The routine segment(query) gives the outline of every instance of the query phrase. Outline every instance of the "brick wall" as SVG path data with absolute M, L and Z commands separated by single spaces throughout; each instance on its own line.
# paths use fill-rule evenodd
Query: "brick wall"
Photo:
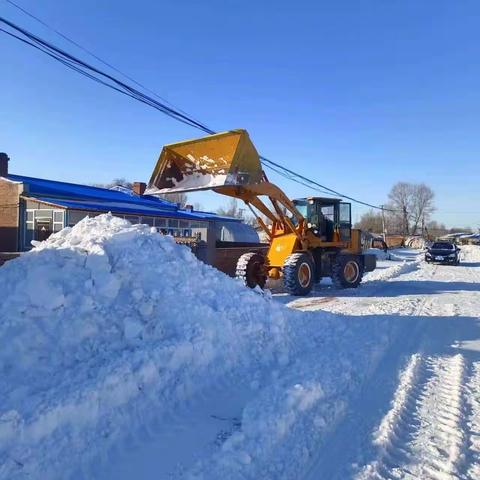
M 0 178 L 0 252 L 14 252 L 19 250 L 18 240 L 19 224 L 19 196 L 22 189 L 22 184 L 14 183 L 4 179 Z

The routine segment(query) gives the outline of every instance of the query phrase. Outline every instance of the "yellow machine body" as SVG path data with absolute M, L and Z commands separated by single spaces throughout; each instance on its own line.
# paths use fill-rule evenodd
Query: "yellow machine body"
M 268 264 L 271 267 L 276 267 L 281 268 L 285 262 L 286 258 L 294 252 L 301 250 L 301 246 L 297 236 L 293 233 L 287 233 L 276 236 L 271 239 L 270 246 L 267 254 Z
M 361 232 L 349 227 L 348 240 L 342 240 L 340 229 L 336 226 L 328 241 L 315 233 L 295 205 L 280 188 L 268 181 L 262 169 L 258 153 L 245 130 L 233 130 L 201 138 L 181 142 L 164 146 L 153 172 L 146 191 L 147 194 L 185 192 L 209 189 L 224 195 L 243 200 L 255 216 L 258 223 L 268 236 L 270 245 L 263 267 L 266 275 L 276 279 L 282 276 L 285 263 L 292 254 L 303 252 L 313 258 L 316 249 L 329 254 L 341 254 L 362 256 Z M 315 200 L 315 196 L 303 200 Z M 325 199 L 340 202 L 338 199 Z

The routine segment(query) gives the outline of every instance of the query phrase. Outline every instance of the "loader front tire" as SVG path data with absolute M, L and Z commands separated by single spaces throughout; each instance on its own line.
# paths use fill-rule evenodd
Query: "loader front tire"
M 236 271 L 236 277 L 242 281 L 244 285 L 252 289 L 258 286 L 263 289 L 265 286 L 267 278 L 265 267 L 265 258 L 262 254 L 254 252 L 249 252 L 240 256 L 237 262 Z
M 356 288 L 361 283 L 364 271 L 363 264 L 358 257 L 349 255 L 338 255 L 332 266 L 332 281 L 337 288 Z
M 291 295 L 300 296 L 307 295 L 312 289 L 315 277 L 315 268 L 313 260 L 307 253 L 294 253 L 287 257 L 283 266 L 283 280 L 285 290 Z

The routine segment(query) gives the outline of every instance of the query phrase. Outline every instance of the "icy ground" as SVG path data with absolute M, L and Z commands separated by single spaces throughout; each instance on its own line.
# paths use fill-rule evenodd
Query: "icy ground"
M 81 223 L 54 236 L 28 254 L 0 268 L 0 479 L 301 479 L 480 478 L 480 351 L 479 332 L 480 248 L 464 247 L 461 267 L 426 265 L 416 251 L 399 250 L 368 276 L 358 290 L 337 291 L 323 281 L 309 297 L 298 299 L 279 293 L 272 297 L 245 289 L 235 281 L 196 260 L 186 248 L 144 227 L 105 215 Z

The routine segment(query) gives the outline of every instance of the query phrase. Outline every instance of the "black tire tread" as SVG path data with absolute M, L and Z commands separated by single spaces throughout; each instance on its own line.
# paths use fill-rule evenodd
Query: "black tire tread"
M 348 255 L 338 255 L 335 261 L 332 266 L 332 276 L 331 274 L 332 281 L 335 287 L 339 289 L 352 288 L 357 288 L 361 282 L 363 277 L 364 272 L 364 268 L 363 264 L 359 259 L 354 256 Z M 346 281 L 343 274 L 344 268 L 346 263 L 351 260 L 355 260 L 359 267 L 359 276 L 356 282 L 351 284 Z
M 301 252 L 295 253 L 288 256 L 283 266 L 283 281 L 285 290 L 292 295 L 298 296 L 307 295 L 311 290 L 313 286 L 315 275 L 314 263 L 308 254 Z M 309 262 L 312 275 L 311 284 L 306 288 L 302 287 L 298 282 L 297 269 L 298 265 L 306 260 Z
M 247 276 L 248 274 L 248 267 L 252 260 L 258 257 L 264 264 L 265 258 L 261 253 L 255 252 L 249 252 L 240 256 L 237 262 L 236 269 L 235 277 L 241 280 L 244 285 L 249 288 L 254 288 L 249 285 Z M 265 285 L 265 281 L 262 286 L 260 283 L 259 286 L 263 289 Z

